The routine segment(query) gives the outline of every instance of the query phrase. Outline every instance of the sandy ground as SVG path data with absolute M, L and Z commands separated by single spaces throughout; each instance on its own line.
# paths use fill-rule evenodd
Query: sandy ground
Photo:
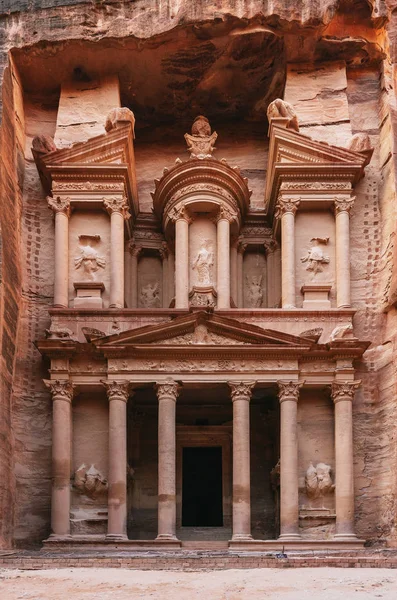
M 134 599 L 167 600 L 261 600 L 267 599 L 288 600 L 372 600 L 379 598 L 386 600 L 397 600 L 397 570 L 379 569 L 306 568 L 308 569 L 271 569 L 231 570 L 204 572 L 141 571 L 122 569 L 69 569 L 34 571 L 0 570 L 0 600 L 119 600 Z

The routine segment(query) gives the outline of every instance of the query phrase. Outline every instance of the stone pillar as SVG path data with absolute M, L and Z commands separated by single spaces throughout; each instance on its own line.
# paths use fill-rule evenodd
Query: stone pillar
M 168 279 L 169 281 L 169 267 L 168 256 L 169 256 L 167 244 L 163 243 L 160 251 L 160 255 L 162 262 L 162 304 L 163 308 L 168 308 L 170 301 L 168 296 L 169 290 Z
M 124 271 L 125 293 L 125 303 L 127 308 L 131 308 L 131 256 L 129 248 L 130 242 L 125 243 L 124 256 Z
M 238 308 L 244 308 L 244 297 L 243 288 L 244 284 L 243 277 L 243 264 L 244 254 L 247 247 L 247 244 L 239 242 L 238 246 L 237 263 L 238 284 L 237 297 L 237 304 Z
M 169 304 L 174 299 L 175 295 L 175 261 L 173 252 L 169 249 L 168 264 L 168 271 L 169 275 L 168 280 L 168 292 Z
M 137 246 L 134 241 L 130 241 L 129 246 L 129 250 L 131 258 L 130 261 L 130 279 L 131 277 L 130 286 L 130 308 L 138 308 L 138 266 L 139 256 L 142 250 L 142 246 Z
M 277 302 L 276 297 L 276 284 L 275 251 L 278 244 L 273 240 L 269 240 L 264 243 L 266 254 L 267 276 L 267 308 L 273 308 Z
M 348 382 L 336 382 L 332 384 L 331 392 L 335 407 L 335 493 L 336 515 L 336 533 L 334 537 L 338 539 L 355 540 L 356 536 L 354 532 L 354 483 L 353 460 L 353 431 L 352 404 L 355 392 L 361 382 L 356 380 Z
M 277 205 L 276 218 L 281 217 L 281 253 L 282 273 L 281 277 L 282 281 L 282 308 L 294 308 L 296 295 L 295 284 L 295 215 L 300 203 L 300 198 L 288 197 L 284 198 L 280 196 Z
M 335 198 L 336 239 L 336 281 L 337 287 L 336 291 L 337 301 L 337 308 L 351 307 L 350 290 L 350 222 L 350 211 L 354 203 L 354 198 L 348 197 L 343 198 Z
M 178 384 L 170 378 L 161 383 L 158 383 L 156 387 L 159 406 L 158 407 L 158 534 L 157 539 L 162 540 L 176 540 L 176 421 L 176 402 L 178 394 Z
M 246 381 L 242 382 L 229 382 L 233 406 L 233 530 L 232 541 L 242 541 L 252 539 L 251 532 L 250 475 L 250 402 L 252 389 L 256 382 L 252 381 Z
M 174 209 L 173 214 L 170 216 L 175 223 L 175 308 L 188 309 L 189 305 L 189 225 L 191 220 L 184 206 L 178 209 Z
M 283 381 L 278 381 L 279 390 L 280 412 L 280 535 L 279 540 L 292 541 L 300 538 L 299 531 L 299 505 L 298 456 L 297 408 L 299 396 L 299 389 L 302 384 L 293 382 Z
M 110 228 L 110 308 L 124 308 L 124 220 L 130 218 L 126 201 L 124 197 L 112 197 L 103 199 L 104 207 L 110 215 L 111 222 Z
M 236 307 L 238 304 L 238 262 L 237 241 L 233 241 L 231 245 L 230 252 L 230 291 L 231 297 Z
M 230 223 L 237 216 L 221 205 L 217 218 L 217 308 L 220 309 L 230 308 Z
M 70 206 L 70 198 L 57 197 L 47 197 L 48 206 L 55 212 L 55 265 L 54 288 L 54 306 L 64 308 L 69 306 L 68 298 L 69 248 L 69 228 Z
M 109 465 L 108 480 L 109 484 L 108 495 L 108 528 L 107 537 L 111 539 L 127 539 L 127 533 L 127 417 L 127 403 L 129 395 L 129 381 L 112 381 L 102 381 L 106 389 L 109 402 Z
M 52 536 L 70 536 L 70 490 L 71 468 L 71 451 L 72 435 L 71 426 L 72 422 L 71 405 L 75 386 L 68 380 L 44 380 L 45 385 L 51 390 L 53 404 L 52 419 L 52 487 L 51 522 Z

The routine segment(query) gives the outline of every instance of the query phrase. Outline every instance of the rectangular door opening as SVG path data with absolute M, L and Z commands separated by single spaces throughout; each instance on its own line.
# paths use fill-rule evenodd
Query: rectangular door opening
M 223 527 L 222 457 L 222 447 L 184 447 L 182 457 L 182 527 Z

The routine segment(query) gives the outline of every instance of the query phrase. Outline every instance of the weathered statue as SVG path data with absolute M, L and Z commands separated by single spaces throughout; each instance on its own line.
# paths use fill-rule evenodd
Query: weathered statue
M 325 238 L 315 237 L 310 240 L 312 246 L 309 250 L 306 256 L 302 257 L 301 260 L 302 263 L 307 263 L 306 270 L 312 272 L 314 277 L 317 273 L 322 272 L 325 264 L 329 264 L 330 260 L 329 256 L 325 255 L 322 246 L 328 244 L 330 238 Z
M 105 126 L 105 130 L 108 132 L 117 127 L 117 123 L 121 122 L 131 122 L 133 131 L 134 134 L 135 118 L 133 112 L 129 109 L 125 107 L 118 107 L 111 110 L 108 114 L 106 118 Z
M 207 285 L 211 285 L 213 283 L 212 279 L 212 275 L 214 260 L 214 254 L 212 250 L 212 245 L 210 240 L 205 240 L 202 245 L 195 260 L 192 265 L 192 269 L 197 270 L 197 280 L 199 284 Z
M 262 306 L 263 296 L 263 291 L 261 286 L 262 282 L 262 275 L 260 276 L 251 276 L 250 279 L 247 275 L 246 277 L 248 289 L 248 296 L 249 302 L 251 307 L 255 308 L 259 308 Z
M 274 118 L 288 118 L 287 128 L 292 129 L 299 132 L 299 127 L 298 118 L 296 113 L 292 105 L 287 102 L 283 100 L 278 98 L 269 104 L 267 111 L 267 114 L 269 122 Z
M 371 141 L 368 134 L 362 132 L 356 134 L 352 136 L 348 145 L 348 149 L 357 152 L 370 152 L 373 148 Z
M 94 499 L 108 491 L 108 484 L 107 480 L 92 464 L 89 468 L 83 463 L 76 471 L 74 475 L 73 487 L 80 493 L 85 495 L 90 498 Z
M 316 499 L 325 495 L 333 491 L 335 487 L 332 482 L 331 473 L 331 466 L 324 463 L 318 463 L 316 467 L 311 462 L 306 472 L 305 483 L 307 496 L 312 499 Z
M 160 303 L 160 299 L 159 286 L 158 281 L 153 283 L 149 283 L 142 287 L 140 293 L 140 306 L 147 308 L 154 308 L 159 307 Z
M 99 241 L 100 237 L 99 235 L 79 235 L 80 245 L 80 255 L 75 260 L 75 268 L 78 269 L 82 267 L 87 279 L 90 281 L 96 281 L 95 273 L 101 268 L 105 268 L 106 264 L 105 258 L 99 255 L 96 249 L 91 246 L 91 243 L 95 243 Z

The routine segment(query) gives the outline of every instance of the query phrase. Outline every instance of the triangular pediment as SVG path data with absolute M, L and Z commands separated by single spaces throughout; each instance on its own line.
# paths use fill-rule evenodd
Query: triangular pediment
M 307 349 L 311 346 L 311 342 L 302 338 L 281 332 L 254 326 L 234 319 L 222 317 L 209 312 L 200 311 L 176 318 L 163 324 L 146 326 L 134 329 L 118 334 L 94 340 L 94 344 L 100 349 L 104 349 L 150 346 L 162 347 L 173 346 L 197 347 L 202 346 L 220 347 L 233 346 L 250 347 L 255 346 L 291 349 Z

